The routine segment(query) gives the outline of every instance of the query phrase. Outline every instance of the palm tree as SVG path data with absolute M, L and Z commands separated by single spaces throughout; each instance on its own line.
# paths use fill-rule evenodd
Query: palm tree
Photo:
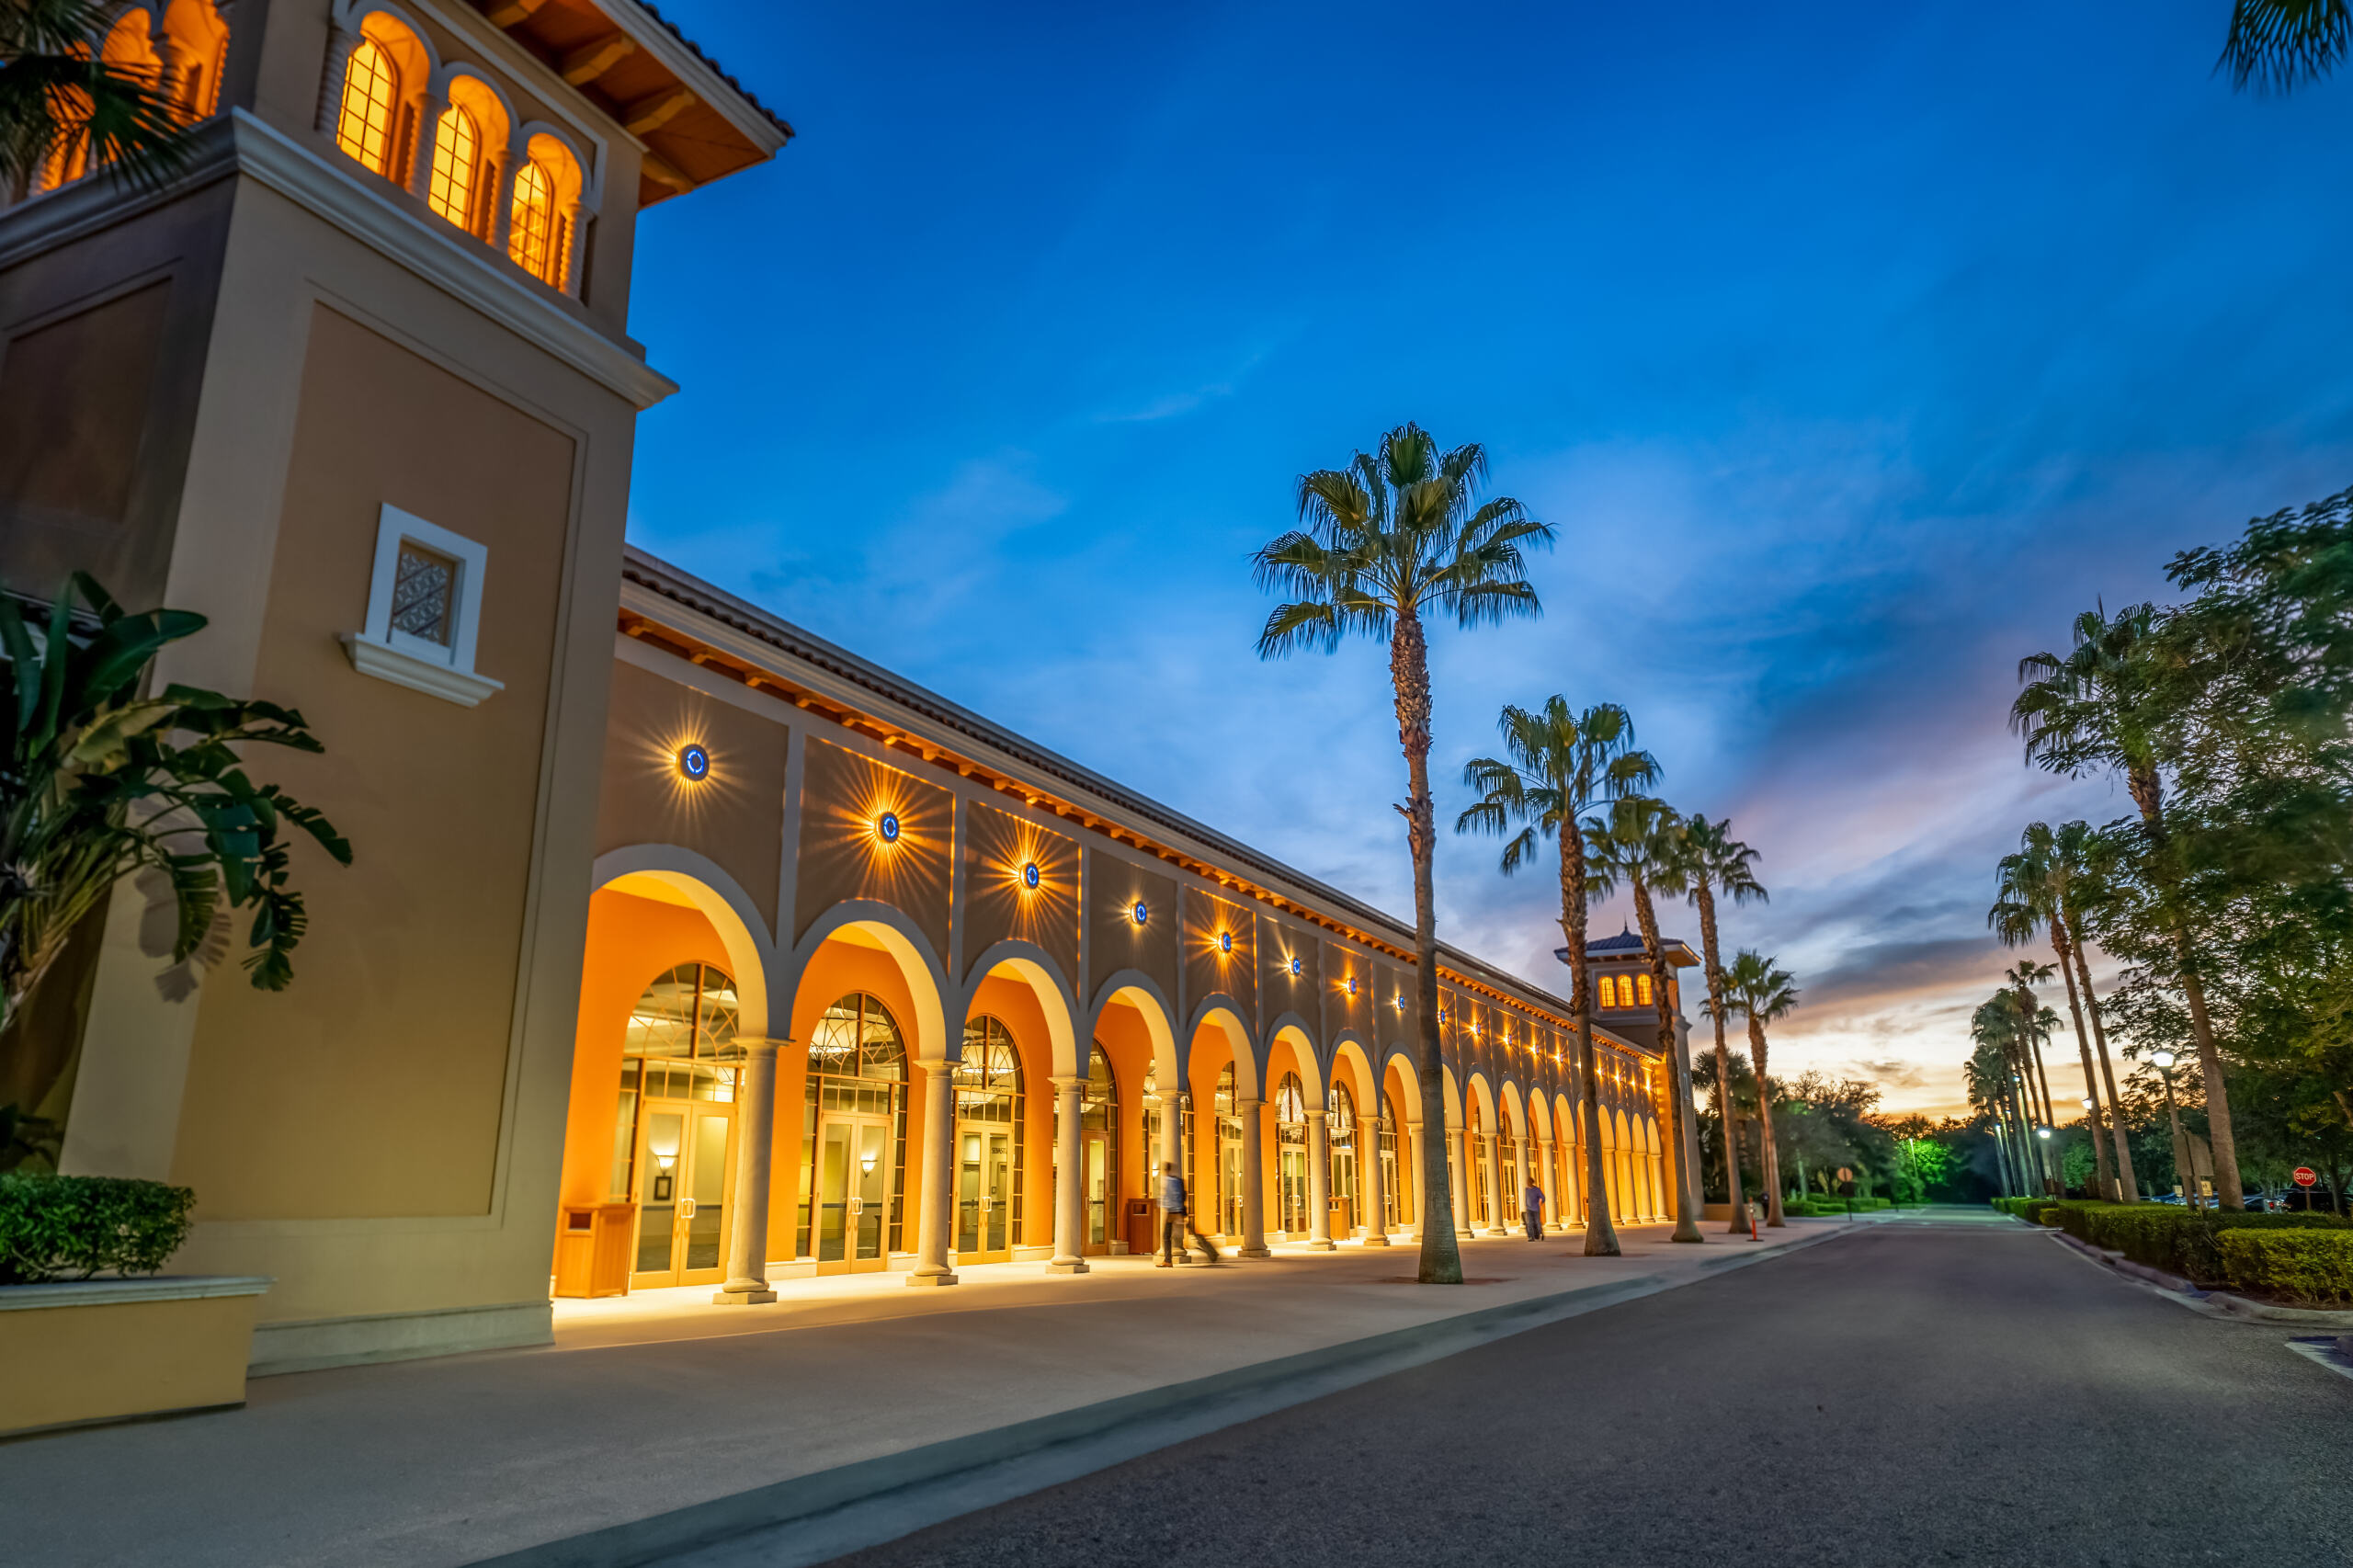
M 1444 1127 L 1443 1066 L 1439 1051 L 1433 877 L 1435 823 L 1428 772 L 1432 713 L 1425 616 L 1449 614 L 1463 630 L 1540 612 L 1538 596 L 1525 575 L 1524 548 L 1550 546 L 1553 532 L 1512 498 L 1475 499 L 1487 473 L 1486 454 L 1475 442 L 1442 451 L 1427 433 L 1410 423 L 1383 436 L 1377 453 L 1358 452 L 1348 467 L 1303 474 L 1296 491 L 1302 527 L 1277 538 L 1254 557 L 1257 582 L 1288 598 L 1271 613 L 1256 642 L 1261 658 L 1282 657 L 1302 647 L 1330 652 L 1352 633 L 1387 642 L 1397 727 L 1408 770 L 1409 801 L 1396 809 L 1405 817 L 1414 873 L 1419 1074 L 1426 1127 Z M 1460 1253 L 1449 1225 L 1425 1223 L 1417 1277 L 1425 1283 L 1461 1283 Z M 1423 1140 L 1424 1214 L 1437 1216 L 1451 1211 L 1442 1138 Z
M 2028 758 L 2051 771 L 2076 777 L 2103 767 L 2122 776 L 2139 813 L 2161 921 L 2167 926 L 2203 1074 L 2219 1207 L 2237 1210 L 2244 1203 L 2223 1068 L 2180 898 L 2165 809 L 2164 783 L 2157 756 L 2165 716 L 2154 650 L 2156 611 L 2145 603 L 2106 617 L 2097 609 L 2080 613 L 2073 626 L 2074 646 L 2064 656 L 2043 651 L 2021 660 L 2018 672 L 2022 688 L 2012 708 L 2011 727 L 2023 737 Z
M 1768 900 L 1766 889 L 1755 879 L 1752 867 L 1758 852 L 1731 836 L 1729 818 L 1711 824 L 1702 816 L 1686 820 L 1684 840 L 1690 861 L 1689 901 L 1697 906 L 1700 919 L 1709 1015 L 1713 1019 L 1718 1105 L 1724 1145 L 1731 1218 L 1729 1234 L 1747 1230 L 1747 1217 L 1738 1163 L 1733 1114 L 1728 1098 L 1730 1073 L 1723 1017 L 1723 976 L 1719 956 L 1715 898 L 1719 892 L 1736 904 Z
M 2040 1051 L 2040 1017 L 2049 1010 L 2041 1008 L 2034 994 L 2034 988 L 2048 982 L 2055 972 L 2055 966 L 2023 958 L 2018 964 L 2004 972 L 2020 1023 L 2018 1035 L 2021 1066 L 2030 1115 L 2040 1127 L 2056 1129 L 2055 1115 Z M 2055 1153 L 2039 1134 L 2036 1164 L 2047 1179 L 2055 1176 Z
M 1657 892 L 1672 897 L 1688 890 L 1688 858 L 1681 843 L 1682 821 L 1664 801 L 1646 796 L 1629 796 L 1614 801 L 1607 814 L 1586 819 L 1584 829 L 1597 888 L 1606 892 L 1621 884 L 1631 891 L 1651 973 L 1658 1045 L 1669 1076 L 1669 1135 L 1677 1153 L 1676 1220 L 1673 1241 L 1699 1244 L 1685 1118 L 1689 1094 L 1654 898 Z
M 0 0 L 0 196 L 23 189 L 51 164 L 102 165 L 117 177 L 153 187 L 185 163 L 181 116 L 165 85 L 141 69 L 101 60 L 98 46 L 114 17 L 115 6 L 92 0 Z
M 2114 859 L 2114 844 L 2080 819 L 2062 824 L 2052 836 L 2048 860 L 2057 897 L 2057 918 L 2052 929 L 2066 937 L 2061 963 L 2071 966 L 2090 1020 L 2108 1106 L 2112 1109 L 2111 1131 L 2116 1152 L 2120 1202 L 2138 1202 L 2137 1179 L 2131 1163 L 2121 1098 L 2117 1089 L 2098 996 L 2093 987 L 2086 954 L 2085 918 L 2087 912 L 2109 896 L 2104 882 Z
M 1586 1256 L 1620 1256 L 1607 1204 L 1594 1199 L 1606 1189 L 1601 1151 L 1594 1131 L 1599 1125 L 1597 1065 L 1592 1042 L 1592 994 L 1586 939 L 1590 889 L 1584 841 L 1574 825 L 1586 810 L 1650 786 L 1657 778 L 1657 765 L 1649 753 L 1634 749 L 1634 726 L 1623 707 L 1604 703 L 1575 712 L 1556 694 L 1537 712 L 1507 705 L 1498 718 L 1506 756 L 1475 758 L 1465 767 L 1463 781 L 1482 798 L 1458 816 L 1456 830 L 1505 834 L 1515 822 L 1522 826 L 1504 846 L 1500 867 L 1506 876 L 1533 862 L 1540 840 L 1548 835 L 1557 842 L 1565 959 L 1572 971 L 1571 1006 L 1575 1026 L 1573 1047 L 1584 1112 L 1585 1190 L 1586 1199 Z
M 2235 0 L 2224 48 L 2216 70 L 2229 70 L 2235 91 L 2253 84 L 2258 93 L 2289 92 L 2300 84 L 2323 78 L 2343 61 L 2353 40 L 2353 6 L 2347 0 Z
M 1799 1002 L 1793 975 L 1753 949 L 1739 949 L 1723 976 L 1724 1007 L 1745 1017 L 1754 1069 L 1757 1079 L 1768 1202 L 1768 1227 L 1785 1226 L 1778 1156 L 1772 1123 L 1771 1092 L 1768 1072 L 1766 1025 L 1784 1017 Z

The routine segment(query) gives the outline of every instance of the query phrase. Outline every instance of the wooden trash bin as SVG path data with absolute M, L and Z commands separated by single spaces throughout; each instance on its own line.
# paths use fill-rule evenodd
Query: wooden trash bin
M 1125 1205 L 1125 1239 L 1130 1255 L 1145 1256 L 1156 1253 L 1160 1244 L 1158 1230 L 1158 1210 L 1151 1199 L 1131 1199 Z
M 554 1295 L 560 1298 L 597 1298 L 628 1293 L 631 1257 L 635 1206 L 626 1202 L 563 1205 L 557 1242 Z

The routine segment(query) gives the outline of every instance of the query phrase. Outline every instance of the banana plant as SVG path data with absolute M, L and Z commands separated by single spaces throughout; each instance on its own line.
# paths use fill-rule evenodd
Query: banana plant
M 40 621 L 14 599 L 0 597 L 0 701 L 10 723 L 0 767 L 0 1033 L 62 952 L 71 933 L 124 877 L 144 870 L 161 874 L 177 907 L 173 961 L 197 957 L 224 911 L 251 911 L 244 963 L 256 988 L 280 990 L 292 980 L 290 957 L 307 925 L 301 894 L 291 886 L 293 835 L 305 835 L 339 864 L 350 864 L 351 847 L 320 812 L 247 775 L 239 748 L 262 744 L 316 753 L 324 749 L 296 710 L 176 684 L 145 695 L 146 676 L 161 649 L 203 628 L 204 616 L 170 608 L 129 614 L 87 574 L 76 573 Z

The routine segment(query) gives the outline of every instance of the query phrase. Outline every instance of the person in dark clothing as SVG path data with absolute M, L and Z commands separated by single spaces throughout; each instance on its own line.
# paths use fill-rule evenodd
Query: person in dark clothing
M 1523 1191 L 1523 1218 L 1528 1239 L 1534 1241 L 1540 1240 L 1542 1235 L 1542 1216 L 1546 1202 L 1545 1195 L 1531 1176 Z

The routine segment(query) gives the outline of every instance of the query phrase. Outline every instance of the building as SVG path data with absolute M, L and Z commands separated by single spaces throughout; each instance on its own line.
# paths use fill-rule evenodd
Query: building
M 299 707 L 328 749 L 268 758 L 268 775 L 329 813 L 358 850 L 351 869 L 304 862 L 312 925 L 285 994 L 162 961 L 143 892 L 127 885 L 53 976 L 5 1053 L 10 1093 L 63 1121 L 60 1169 L 170 1179 L 197 1189 L 199 1221 L 180 1267 L 273 1276 L 255 1364 L 281 1369 L 545 1340 L 551 1293 L 704 1285 L 717 1303 L 756 1301 L 793 1274 L 894 1267 L 920 1285 L 993 1261 L 1072 1270 L 1129 1245 L 1154 1157 L 1181 1159 L 1232 1241 L 1380 1244 L 1418 1223 L 1410 928 L 643 554 L 621 539 L 634 416 L 675 390 L 626 334 L 636 212 L 775 155 L 790 131 L 646 6 L 629 0 L 283 0 L 270 7 L 159 0 L 120 11 L 106 55 L 152 63 L 196 123 L 190 165 L 155 191 L 58 165 L 0 210 L 0 585 L 40 597 L 84 567 L 129 604 L 168 603 L 211 618 L 160 676 Z M 1601 1125 L 1579 1126 L 1561 1000 L 1451 950 L 1441 971 L 1453 1224 L 1499 1231 L 1523 1172 L 1574 1195 L 1583 1137 L 1610 1153 L 1608 1203 L 1627 1221 L 1664 1211 L 1663 1057 L 1631 1035 L 1599 1030 Z

